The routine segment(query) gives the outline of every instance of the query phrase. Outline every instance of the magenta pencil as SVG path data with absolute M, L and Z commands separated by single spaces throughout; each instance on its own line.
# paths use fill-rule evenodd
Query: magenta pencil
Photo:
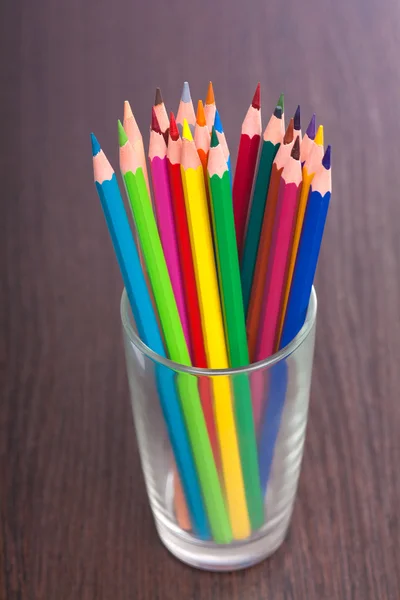
M 275 348 L 279 325 L 279 319 L 285 284 L 288 261 L 290 256 L 294 226 L 297 212 L 299 196 L 302 180 L 302 173 L 300 159 L 300 149 L 299 138 L 297 138 L 293 147 L 290 158 L 283 170 L 281 178 L 271 248 L 262 308 L 256 354 L 256 361 L 262 360 L 273 354 Z
M 167 147 L 153 106 L 149 150 L 150 167 L 154 193 L 154 204 L 159 232 L 167 266 L 181 321 L 187 345 L 191 354 L 189 330 L 180 265 L 173 212 L 173 205 L 169 181 L 167 158 Z

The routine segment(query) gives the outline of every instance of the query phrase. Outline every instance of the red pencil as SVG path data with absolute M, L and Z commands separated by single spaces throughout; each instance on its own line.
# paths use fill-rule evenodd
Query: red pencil
M 185 203 L 181 174 L 180 164 L 182 143 L 174 115 L 171 111 L 169 127 L 169 140 L 167 154 L 167 161 L 173 205 L 183 284 L 188 318 L 189 332 L 191 340 L 192 358 L 193 365 L 200 368 L 207 368 L 207 360 L 202 331 L 201 318 L 196 286 L 195 275 Z M 204 415 L 210 440 L 217 466 L 219 465 L 219 452 L 217 435 L 214 418 L 212 390 L 209 381 L 202 377 L 199 381 L 199 388 Z
M 233 201 L 237 244 L 239 257 L 241 257 L 249 204 L 261 137 L 262 129 L 260 105 L 260 84 L 258 84 L 251 104 L 242 125 L 237 161 L 233 185 Z

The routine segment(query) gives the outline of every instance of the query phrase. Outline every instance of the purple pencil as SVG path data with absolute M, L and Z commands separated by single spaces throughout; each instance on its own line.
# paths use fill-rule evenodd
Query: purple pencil
M 153 106 L 149 148 L 150 168 L 154 194 L 154 204 L 160 237 L 168 270 L 189 352 L 191 354 L 189 331 L 180 266 L 174 219 L 172 198 L 170 189 L 167 160 L 167 147 Z

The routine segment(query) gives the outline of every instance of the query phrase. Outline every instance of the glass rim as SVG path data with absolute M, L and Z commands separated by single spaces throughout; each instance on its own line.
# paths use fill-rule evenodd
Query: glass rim
M 205 369 L 193 366 L 189 366 L 178 363 L 160 355 L 154 351 L 143 342 L 133 328 L 130 321 L 131 310 L 125 287 L 123 290 L 120 303 L 120 312 L 123 329 L 129 340 L 139 352 L 156 363 L 164 365 L 174 371 L 191 374 L 197 376 L 231 376 L 236 374 L 251 373 L 265 368 L 269 368 L 281 361 L 285 359 L 301 346 L 310 333 L 316 319 L 317 309 L 317 296 L 313 285 L 305 321 L 301 329 L 291 342 L 283 348 L 266 359 L 253 363 L 243 367 L 218 369 Z

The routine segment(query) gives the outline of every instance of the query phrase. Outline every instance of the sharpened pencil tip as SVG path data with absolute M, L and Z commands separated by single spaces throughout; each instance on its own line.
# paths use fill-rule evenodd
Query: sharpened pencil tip
M 183 124 L 182 134 L 182 138 L 187 140 L 189 141 L 193 141 L 192 133 L 191 132 L 187 119 L 184 119 Z
M 157 117 L 154 107 L 153 105 L 152 110 L 151 129 L 157 133 L 161 134 L 162 133 L 161 130 Z
M 276 106 L 276 107 L 273 114 L 276 118 L 281 119 L 283 114 L 282 108 L 280 106 Z
M 199 100 L 198 102 L 196 118 L 196 123 L 200 126 L 202 127 L 206 125 L 206 121 L 204 107 L 202 100 Z
M 312 140 L 316 139 L 315 138 L 316 132 L 316 117 L 315 112 L 312 116 L 309 124 L 306 131 L 307 136 Z
M 129 102 L 127 100 L 125 101 L 124 102 L 124 121 L 130 118 L 133 118 L 133 113 Z
M 188 103 L 191 102 L 191 96 L 189 84 L 186 80 L 183 85 L 182 96 L 181 94 L 181 99 L 184 103 Z
M 328 170 L 331 168 L 331 145 L 328 145 L 323 158 L 322 161 L 322 163 L 325 169 Z
M 277 106 L 280 106 L 282 110 L 282 114 L 284 111 L 284 95 L 282 92 L 277 103 Z
M 258 83 L 257 87 L 254 94 L 252 101 L 252 105 L 255 109 L 260 110 L 261 106 L 261 92 L 260 83 Z
M 97 139 L 94 134 L 95 133 L 91 133 L 91 141 L 92 151 L 92 155 L 95 156 L 101 151 L 101 148 L 99 143 Z
M 179 138 L 179 132 L 174 114 L 171 110 L 170 115 L 170 121 L 169 134 L 171 138 L 173 141 L 177 141 Z
M 120 120 L 118 118 L 118 132 L 119 146 L 121 147 L 125 145 L 128 140 L 128 137 Z
M 294 144 L 292 149 L 291 156 L 293 158 L 296 160 L 299 160 L 300 158 L 300 141 L 299 136 L 297 136 Z
M 219 142 L 218 137 L 214 126 L 212 129 L 212 130 L 210 147 L 213 148 L 219 145 Z
M 288 126 L 285 133 L 283 142 L 285 143 L 283 144 L 287 144 L 292 142 L 294 137 L 294 120 L 295 119 L 291 118 Z
M 210 80 L 208 87 L 206 99 L 205 103 L 206 105 L 215 104 L 215 99 L 213 87 L 212 83 Z
M 323 125 L 320 125 L 318 128 L 316 135 L 314 140 L 317 145 L 322 146 L 324 145 L 324 132 Z
M 301 127 L 300 110 L 300 105 L 298 105 L 294 115 L 294 128 L 296 131 L 300 131 Z
M 158 86 L 156 89 L 154 105 L 156 106 L 162 104 L 163 102 L 163 100 L 160 88 Z
M 218 110 L 216 110 L 214 124 L 215 129 L 220 133 L 223 133 L 223 128 L 220 116 Z

